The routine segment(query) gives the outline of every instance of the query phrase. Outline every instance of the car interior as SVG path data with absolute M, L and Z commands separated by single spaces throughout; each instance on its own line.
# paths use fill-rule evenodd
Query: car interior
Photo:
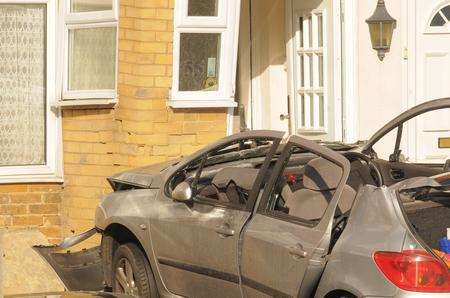
M 272 207 L 277 211 L 304 219 L 302 220 L 316 221 L 320 220 L 339 183 L 342 176 L 342 169 L 332 162 L 299 148 L 292 154 L 276 186 L 280 199 L 276 201 L 276 206 Z M 196 198 L 214 200 L 221 204 L 245 205 L 260 168 L 265 160 L 265 156 L 260 156 L 253 157 L 249 152 L 258 150 L 254 148 L 242 149 L 238 158 L 227 159 L 227 154 L 233 156 L 235 152 L 231 151 L 221 155 L 220 162 L 207 162 L 202 166 L 198 160 L 175 175 L 171 184 L 172 189 L 180 182 L 187 181 L 195 185 Z M 377 185 L 377 177 L 359 154 L 348 152 L 342 152 L 351 162 L 351 173 L 344 190 L 336 216 L 339 216 L 349 211 L 357 192 L 362 185 L 368 184 Z M 269 171 L 264 179 L 268 179 L 278 158 L 277 154 L 269 167 Z M 202 167 L 200 175 L 198 167 Z M 262 189 L 267 181 L 263 181 Z M 218 155 L 213 155 L 216 159 Z M 239 158 L 243 156 L 247 158 Z
M 342 176 L 342 169 L 334 163 L 316 155 L 298 148 L 292 152 L 286 165 L 275 186 L 275 190 L 271 199 L 273 212 L 299 220 L 303 223 L 313 226 L 319 222 L 336 190 Z M 196 182 L 196 197 L 200 199 L 212 200 L 224 205 L 245 206 L 254 183 L 270 146 L 266 142 L 261 146 L 255 146 L 251 140 L 244 146 L 224 149 L 217 153 L 211 155 L 206 160 L 194 162 L 175 176 L 170 184 L 174 187 L 182 181 Z M 333 229 L 331 249 L 344 229 L 356 195 L 361 186 L 368 185 L 380 186 L 384 184 L 388 186 L 408 178 L 425 175 L 430 176 L 443 173 L 445 169 L 441 167 L 408 163 L 392 160 L 388 161 L 377 158 L 376 153 L 372 156 L 348 150 L 343 150 L 338 152 L 342 154 L 349 160 L 351 167 L 350 174 L 342 194 L 335 216 Z M 450 213 L 449 192 L 442 194 L 433 194 L 420 198 L 420 202 L 427 202 L 427 205 L 406 205 L 407 216 L 418 233 L 432 247 L 436 247 L 437 239 L 443 236 L 444 230 L 443 225 L 450 226 Z M 263 189 L 279 157 L 278 152 L 270 164 L 268 172 L 262 184 Z M 436 215 L 443 219 L 446 223 L 433 221 Z M 281 144 L 279 150 L 280 153 L 285 145 Z

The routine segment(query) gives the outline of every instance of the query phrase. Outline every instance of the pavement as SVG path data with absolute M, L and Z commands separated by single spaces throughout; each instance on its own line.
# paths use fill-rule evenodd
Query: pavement
M 35 245 L 49 245 L 44 235 L 36 229 L 15 230 L 11 229 L 0 229 L 0 297 L 11 295 L 27 295 L 41 293 L 59 292 L 64 291 L 64 286 L 54 271 L 31 247 Z

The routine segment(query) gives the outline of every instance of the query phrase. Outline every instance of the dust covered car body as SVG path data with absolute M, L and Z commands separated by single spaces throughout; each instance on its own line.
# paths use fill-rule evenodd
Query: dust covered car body
M 399 149 L 404 123 L 421 114 L 450 108 L 450 99 L 441 99 L 418 106 L 391 121 L 370 140 L 361 146 L 319 143 L 273 131 L 250 131 L 228 137 L 210 145 L 192 155 L 175 161 L 134 170 L 111 177 L 110 182 L 115 191 L 103 199 L 96 212 L 96 230 L 102 233 L 102 257 L 105 283 L 115 291 L 143 297 L 171 296 L 192 297 L 355 297 L 448 297 L 450 290 L 448 267 L 435 250 L 450 224 L 450 176 L 448 164 L 415 164 L 402 161 Z M 397 133 L 389 161 L 379 158 L 374 146 L 384 135 L 396 129 Z

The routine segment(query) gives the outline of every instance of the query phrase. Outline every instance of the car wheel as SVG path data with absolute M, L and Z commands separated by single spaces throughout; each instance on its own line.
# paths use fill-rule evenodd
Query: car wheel
M 135 243 L 129 243 L 119 246 L 114 254 L 113 263 L 113 280 L 112 282 L 113 292 L 118 293 L 123 293 L 135 297 L 150 298 L 154 298 L 158 297 L 156 285 L 154 277 L 147 259 L 140 248 Z

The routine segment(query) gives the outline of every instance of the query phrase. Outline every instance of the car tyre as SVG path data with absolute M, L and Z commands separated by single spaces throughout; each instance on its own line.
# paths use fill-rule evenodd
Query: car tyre
M 114 254 L 112 272 L 113 277 L 112 284 L 113 292 L 127 294 L 134 297 L 151 298 L 157 298 L 158 296 L 156 284 L 150 265 L 146 257 L 140 248 L 135 243 L 126 243 L 118 247 Z

